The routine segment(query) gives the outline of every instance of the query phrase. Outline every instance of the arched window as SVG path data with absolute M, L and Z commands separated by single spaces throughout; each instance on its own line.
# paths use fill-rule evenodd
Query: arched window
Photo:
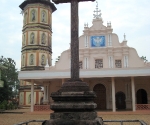
M 36 11 L 33 9 L 31 12 L 31 20 L 33 23 L 36 19 Z
M 45 65 L 45 56 L 43 54 L 41 57 L 41 65 Z
M 46 18 L 47 20 L 46 16 L 46 12 L 43 10 L 41 14 L 41 22 L 46 22 Z
M 45 33 L 42 33 L 41 38 L 41 44 L 45 44 L 46 42 L 46 37 Z
M 30 35 L 30 44 L 34 44 L 35 34 L 32 32 Z
M 146 90 L 142 89 L 140 89 L 136 92 L 137 104 L 148 104 L 148 101 L 147 94 Z
M 30 56 L 30 65 L 34 65 L 34 55 L 32 53 Z
M 28 97 L 28 104 L 31 104 L 31 93 Z

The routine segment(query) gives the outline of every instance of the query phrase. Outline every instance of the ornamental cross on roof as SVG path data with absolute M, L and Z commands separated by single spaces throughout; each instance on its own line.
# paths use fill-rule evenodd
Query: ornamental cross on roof
M 95 15 L 94 13 L 93 15 L 96 20 L 97 19 L 101 18 L 101 14 L 102 16 L 101 12 L 102 11 L 98 9 L 98 2 L 96 0 L 97 5 L 96 6 L 96 10 L 94 10 Z

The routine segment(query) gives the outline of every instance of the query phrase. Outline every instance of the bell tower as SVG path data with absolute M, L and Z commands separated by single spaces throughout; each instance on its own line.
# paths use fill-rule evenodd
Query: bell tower
M 27 70 L 44 70 L 44 66 L 46 65 L 46 62 L 48 62 L 48 65 L 51 66 L 52 46 L 51 48 L 52 42 L 52 14 L 56 9 L 56 8 L 53 3 L 50 2 L 50 0 L 25 0 L 19 7 L 21 8 L 24 15 L 23 23 L 22 38 L 22 42 L 21 61 L 21 69 L 22 71 Z

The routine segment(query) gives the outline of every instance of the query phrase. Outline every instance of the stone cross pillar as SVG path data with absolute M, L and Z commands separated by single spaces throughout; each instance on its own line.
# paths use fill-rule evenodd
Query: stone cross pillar
M 78 21 L 79 23 L 78 14 L 78 0 L 72 0 L 71 3 L 71 81 L 78 81 L 79 79 L 79 46 L 78 31 Z
M 55 112 L 50 114 L 50 120 L 45 122 L 45 124 L 43 123 L 45 125 L 94 125 L 103 125 L 103 121 L 101 118 L 97 117 L 97 112 L 95 112 L 96 105 L 93 101 L 93 100 L 96 96 L 94 92 L 89 90 L 89 87 L 87 83 L 80 80 L 79 77 L 79 49 L 78 30 L 78 2 L 83 1 L 96 1 L 94 0 L 53 0 L 56 4 L 60 3 L 64 3 L 71 2 L 71 79 L 63 84 L 61 88 L 56 92 L 51 93 L 51 96 L 54 101 L 50 107 Z

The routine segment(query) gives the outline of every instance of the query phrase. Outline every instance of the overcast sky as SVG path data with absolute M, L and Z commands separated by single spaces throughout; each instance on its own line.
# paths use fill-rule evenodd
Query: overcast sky
M 149 4 L 150 6 L 150 0 L 97 0 L 99 5 L 99 9 L 101 10 L 104 23 L 104 25 L 107 25 L 107 21 L 111 21 L 113 30 L 113 33 L 117 34 L 120 42 L 122 42 L 124 33 L 126 34 L 126 38 L 128 42 L 127 45 L 136 49 L 140 57 L 145 55 L 150 62 L 150 9 Z M 21 58 L 21 50 L 22 36 L 23 16 L 20 14 L 21 10 L 18 6 L 25 0 L 0 0 L 0 56 L 8 57 L 14 59 L 17 64 L 17 69 L 20 70 Z M 53 33 L 52 36 L 53 66 L 56 59 L 61 53 L 63 51 L 69 48 L 70 38 L 70 4 L 69 3 L 63 4 L 56 5 L 57 11 L 54 12 L 52 16 L 52 28 Z M 84 27 L 84 23 L 88 23 L 90 28 L 92 24 L 93 16 L 93 12 L 96 6 L 96 2 L 85 2 L 79 4 L 79 36 L 82 35 Z

